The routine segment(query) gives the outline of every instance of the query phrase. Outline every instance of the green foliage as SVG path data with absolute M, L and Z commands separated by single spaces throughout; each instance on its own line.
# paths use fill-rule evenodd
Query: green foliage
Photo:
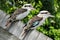
M 28 16 L 21 20 L 25 23 L 27 23 L 27 21 L 31 19 L 33 16 L 37 15 L 39 11 L 37 10 L 32 10 Z
M 12 14 L 17 8 L 21 8 L 22 6 L 23 5 L 27 3 L 29 3 L 33 5 L 33 7 L 37 10 L 32 10 L 28 16 L 22 20 L 24 23 L 27 23 L 28 21 L 29 20 L 34 16 L 38 14 L 40 12 L 38 11 L 44 10 L 48 10 L 51 14 L 55 16 L 55 18 L 50 18 L 46 19 L 45 23 L 41 26 L 36 29 L 40 32 L 41 32 L 55 40 L 60 40 L 60 0 L 1 0 L 3 1 L 0 0 L 0 9 L 4 11 L 8 14 Z

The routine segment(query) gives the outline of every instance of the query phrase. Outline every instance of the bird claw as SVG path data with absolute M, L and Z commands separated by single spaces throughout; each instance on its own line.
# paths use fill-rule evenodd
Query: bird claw
M 25 24 L 23 28 L 26 27 L 27 24 Z

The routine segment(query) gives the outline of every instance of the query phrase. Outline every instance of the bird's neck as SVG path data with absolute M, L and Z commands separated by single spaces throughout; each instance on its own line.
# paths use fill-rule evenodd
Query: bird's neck
M 39 14 L 36 16 L 41 17 L 45 18 L 44 19 L 48 18 L 48 15 L 44 14 Z
M 40 14 L 41 15 L 36 15 L 40 18 L 44 18 L 40 21 L 44 21 L 48 18 L 46 17 L 44 17 L 44 16 Z
M 27 10 L 27 14 L 29 14 L 31 10 Z
M 43 17 L 44 16 L 40 14 L 36 15 L 39 17 Z

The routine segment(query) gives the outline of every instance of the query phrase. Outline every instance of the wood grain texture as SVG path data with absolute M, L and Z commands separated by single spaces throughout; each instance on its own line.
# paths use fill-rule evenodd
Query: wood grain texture
M 1 28 L 2 26 L 5 30 L 7 27 L 5 26 L 9 16 L 10 15 L 6 15 L 2 21 L 1 24 Z
M 23 25 L 24 27 L 23 22 L 22 24 L 20 20 L 19 22 L 14 23 L 9 30 L 9 32 L 13 34 L 19 38 L 20 35 L 22 31 Z
M 38 38 L 39 32 L 38 32 L 35 30 L 33 30 L 27 39 L 28 40 L 36 40 Z
M 52 39 L 48 37 L 47 40 L 54 40 Z
M 37 39 L 38 40 L 47 40 L 48 37 L 41 33 L 40 33 Z
M 7 20 L 9 16 L 10 15 L 5 16 L 7 15 L 2 11 L 0 11 L 0 15 L 3 15 L 1 16 L 0 17 L 0 28 L 1 26 L 2 28 L 1 27 L 0 30 L 0 40 L 19 40 L 21 38 L 19 38 L 22 31 L 23 27 L 25 24 L 23 22 L 19 21 L 16 22 L 12 24 L 8 31 L 3 30 L 1 29 L 4 28 L 5 29 L 6 28 L 5 25 Z M 33 30 L 29 32 L 23 40 L 54 40 L 41 33 L 36 30 Z M 13 35 L 12 36 L 12 34 L 13 34 Z
M 4 28 L 5 30 L 6 28 L 5 24 L 6 26 L 6 22 L 10 15 L 8 15 L 4 12 L 1 10 L 0 11 L 0 27 Z
M 0 40 L 19 40 L 17 37 L 11 34 L 0 27 Z
M 6 15 L 1 9 L 0 12 L 0 25 L 1 27 L 1 22 L 2 22 Z

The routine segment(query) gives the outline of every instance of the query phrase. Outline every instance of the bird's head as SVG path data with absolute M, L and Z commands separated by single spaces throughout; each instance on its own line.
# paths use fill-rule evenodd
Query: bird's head
M 24 4 L 22 8 L 30 10 L 34 10 L 33 6 L 30 4 Z
M 45 11 L 40 11 L 40 13 L 36 16 L 41 17 L 47 18 L 50 17 L 55 17 L 49 13 L 51 12 Z

